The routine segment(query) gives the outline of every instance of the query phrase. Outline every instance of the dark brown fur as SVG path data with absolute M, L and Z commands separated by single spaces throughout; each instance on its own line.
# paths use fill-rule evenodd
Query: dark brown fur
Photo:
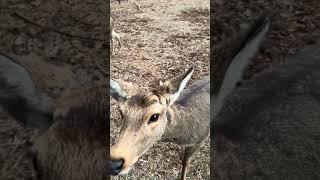
M 44 180 L 54 180 L 105 179 L 107 174 L 107 157 L 109 153 L 106 147 L 108 144 L 107 138 L 109 126 L 109 97 L 106 83 L 89 85 L 89 87 L 83 87 L 66 92 L 57 100 L 52 99 L 40 92 L 36 87 L 29 73 L 21 66 L 14 62 L 14 60 L 6 56 L 0 55 L 0 104 L 15 120 L 23 125 L 39 130 L 37 135 L 29 141 L 30 147 L 27 151 L 30 158 L 30 165 L 34 165 L 34 178 Z
M 106 96 L 105 89 L 99 89 L 95 87 L 89 89 L 92 94 L 83 94 L 85 100 L 76 104 L 70 105 L 70 109 L 66 113 L 64 117 L 59 117 L 53 125 L 43 134 L 34 141 L 35 169 L 37 172 L 39 179 L 102 179 L 106 177 L 107 169 L 107 149 L 105 148 L 107 140 L 107 131 L 109 114 L 107 110 L 109 106 L 108 98 Z M 65 97 L 64 101 L 69 101 Z
M 212 144 L 214 148 L 212 162 L 214 170 L 211 178 L 216 180 L 223 179 L 319 179 L 320 175 L 319 171 L 320 165 L 320 120 L 320 95 L 319 91 L 320 87 L 320 58 L 319 43 L 301 51 L 300 53 L 294 56 L 288 57 L 288 64 L 280 66 L 276 66 L 252 80 L 244 83 L 241 87 L 233 92 L 226 100 L 226 102 L 218 116 L 214 119 L 212 133 L 214 134 Z

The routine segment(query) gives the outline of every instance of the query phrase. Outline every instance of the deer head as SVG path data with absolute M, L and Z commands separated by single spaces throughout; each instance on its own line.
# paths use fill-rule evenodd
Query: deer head
M 165 131 L 168 120 L 174 118 L 172 107 L 185 87 L 190 79 L 194 69 L 191 67 L 190 69 L 181 75 L 173 79 L 164 82 L 160 81 L 154 86 L 141 88 L 134 94 L 130 96 L 125 92 L 124 92 L 119 84 L 113 80 L 110 80 L 110 92 L 112 97 L 117 101 L 123 124 L 117 143 L 111 148 L 111 164 L 110 166 L 112 175 L 124 174 L 128 172 L 133 165 L 148 149 L 152 147 L 154 143 L 160 140 Z

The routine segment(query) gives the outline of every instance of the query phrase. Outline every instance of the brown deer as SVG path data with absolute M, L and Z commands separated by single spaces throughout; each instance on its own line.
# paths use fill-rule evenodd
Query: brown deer
M 55 101 L 37 90 L 27 71 L 8 57 L 0 54 L 0 105 L 21 124 L 38 130 L 39 134 L 30 140 L 30 148 L 28 152 L 33 168 L 34 179 L 45 180 L 72 180 L 87 179 L 92 180 L 101 179 L 106 179 L 108 170 L 106 142 L 107 137 L 109 100 L 106 89 L 107 85 L 93 85 L 89 87 L 71 90 L 67 92 L 59 99 Z
M 224 60 L 217 56 L 217 62 L 221 61 L 225 68 L 217 77 L 223 77 L 220 83 L 212 84 L 212 98 L 215 98 L 211 115 L 212 122 L 211 141 L 213 149 L 211 156 L 214 169 L 211 178 L 216 180 L 243 179 L 319 179 L 320 157 L 320 91 L 320 38 L 315 45 L 310 46 L 293 56 L 288 57 L 286 64 L 276 65 L 250 80 L 244 81 L 240 87 L 235 88 L 235 83 L 241 79 L 243 69 L 249 64 L 251 51 L 257 48 L 260 43 L 257 38 L 250 38 L 242 46 L 238 52 Z M 269 22 L 264 25 L 268 27 Z
M 110 41 L 111 47 L 111 52 L 113 55 L 115 48 L 115 40 L 117 40 L 119 45 L 119 47 L 120 49 L 122 45 L 121 44 L 121 39 L 119 34 L 115 32 L 114 27 L 114 21 L 112 17 L 110 17 L 110 27 L 111 37 Z
M 189 70 L 174 79 L 163 82 L 156 81 L 160 83 L 147 88 L 142 88 L 138 90 L 139 92 L 131 96 L 124 92 L 118 83 L 110 79 L 111 96 L 120 104 L 120 112 L 124 121 L 120 136 L 115 146 L 111 147 L 111 174 L 114 175 L 124 174 L 128 172 L 132 166 L 138 159 L 142 155 L 158 140 L 170 140 L 185 147 L 185 152 L 183 160 L 182 179 L 185 179 L 187 168 L 192 156 L 200 147 L 207 138 L 209 131 L 209 77 L 204 78 L 185 90 L 184 89 L 192 74 L 195 69 L 191 68 Z

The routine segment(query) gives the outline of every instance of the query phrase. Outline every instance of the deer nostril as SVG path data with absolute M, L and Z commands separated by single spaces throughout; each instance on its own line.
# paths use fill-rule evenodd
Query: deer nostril
M 123 167 L 124 161 L 123 159 L 112 159 L 111 162 L 110 166 L 111 170 L 110 173 L 111 171 L 111 175 L 115 176 L 119 174 L 121 171 Z

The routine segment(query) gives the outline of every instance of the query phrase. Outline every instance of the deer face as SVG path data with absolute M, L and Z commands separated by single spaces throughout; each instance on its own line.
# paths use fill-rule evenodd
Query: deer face
M 178 97 L 180 93 L 186 85 L 194 70 L 192 68 L 178 78 L 164 83 L 160 82 L 160 84 L 156 87 L 140 89 L 138 93 L 128 97 L 125 92 L 122 91 L 119 84 L 112 80 L 110 81 L 111 87 L 111 94 L 118 102 L 120 112 L 123 124 L 117 143 L 111 148 L 111 175 L 125 174 L 130 170 L 132 166 L 146 151 L 152 147 L 154 143 L 160 140 L 166 129 L 167 122 L 173 117 L 173 112 L 171 106 Z
M 111 148 L 111 154 L 113 159 L 119 159 L 123 161 L 122 169 L 122 173 L 128 172 L 131 166 L 137 161 L 139 157 L 151 147 L 155 142 L 159 140 L 164 132 L 167 122 L 167 115 L 168 107 L 164 99 L 160 97 L 153 94 L 136 94 L 130 98 L 126 101 L 120 104 L 119 109 L 122 119 L 123 125 L 120 136 L 116 145 Z

